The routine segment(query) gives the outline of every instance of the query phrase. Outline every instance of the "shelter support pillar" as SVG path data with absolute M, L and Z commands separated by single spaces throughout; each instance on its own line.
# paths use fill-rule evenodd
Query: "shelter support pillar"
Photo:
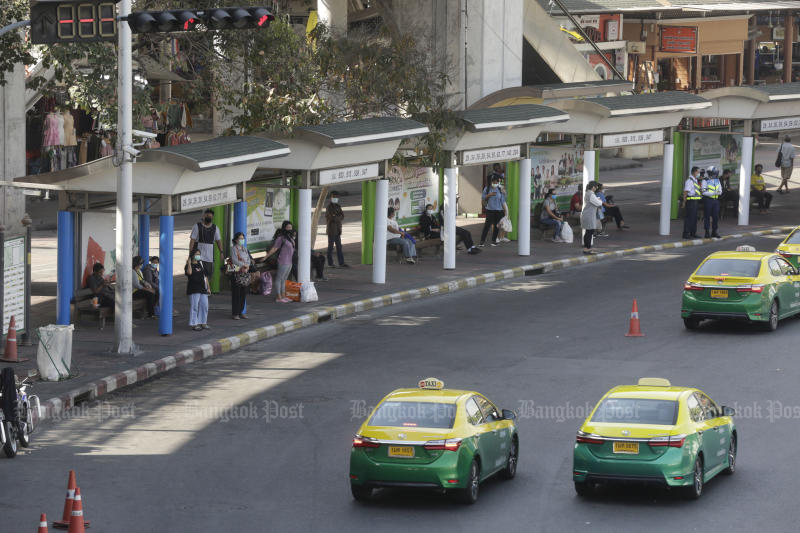
M 174 216 L 162 214 L 159 220 L 159 246 L 160 274 L 159 278 L 160 310 L 158 321 L 159 334 L 164 336 L 173 334 L 173 293 L 174 229 Z
M 783 80 L 786 84 L 792 82 L 793 41 L 795 24 L 794 26 L 794 11 L 790 10 L 784 11 L 784 29 L 785 35 L 784 37 Z M 740 221 L 741 219 L 741 212 L 740 214 Z
M 518 204 L 518 217 L 516 221 L 518 244 L 518 255 L 523 256 L 530 256 L 530 250 L 531 187 L 531 158 L 526 158 L 519 161 Z
M 673 131 L 671 138 L 674 152 L 673 159 L 672 190 L 672 195 L 670 205 L 671 219 L 678 219 L 678 199 L 682 194 L 684 181 L 687 173 L 685 158 L 685 150 L 688 139 L 688 133 L 684 132 Z
M 373 239 L 375 223 L 375 214 L 376 182 L 371 180 L 362 183 L 362 230 L 361 253 L 361 264 L 373 264 Z M 388 188 L 387 190 L 387 204 L 388 202 Z
M 70 313 L 70 303 L 74 290 L 74 248 L 75 244 L 74 233 L 74 213 L 67 211 L 59 211 L 57 215 L 57 318 L 56 323 L 60 325 L 69 325 L 71 320 Z M 26 322 L 26 330 L 30 327 Z
M 388 211 L 388 179 L 380 179 L 375 182 L 374 209 L 374 220 L 372 254 L 372 262 L 373 266 L 372 281 L 377 284 L 384 284 L 386 277 L 386 240 L 388 220 L 387 209 Z
M 150 255 L 149 250 L 150 217 L 147 211 L 147 200 L 141 200 L 140 209 L 146 213 L 139 215 L 138 253 L 142 258 L 144 262 L 144 266 L 148 264 Z
M 246 238 L 247 232 L 247 201 L 241 201 L 235 203 L 233 207 L 233 229 L 234 235 L 239 232 L 242 232 L 245 236 L 245 247 L 247 244 Z M 242 315 L 247 312 L 246 300 L 242 310 Z
M 449 270 L 455 269 L 456 263 L 456 200 L 457 192 L 458 172 L 458 168 L 444 168 L 444 194 L 443 203 L 444 207 L 443 234 L 444 243 L 443 268 Z
M 586 135 L 586 148 L 584 152 L 583 175 L 582 180 L 584 195 L 588 187 L 588 183 L 591 181 L 596 180 L 596 152 L 594 149 L 594 135 Z M 583 208 L 586 207 L 584 202 Z
M 659 235 L 666 236 L 670 234 L 670 226 L 672 199 L 673 166 L 674 160 L 674 144 L 664 144 L 663 167 L 661 189 L 661 198 L 659 228 Z
M 516 223 L 518 215 L 519 201 L 519 161 L 510 161 L 506 163 L 505 183 L 507 198 L 508 216 L 510 221 L 512 221 L 512 231 L 505 236 L 510 240 L 517 240 L 518 236 L 518 228 Z
M 751 176 L 753 160 L 753 152 L 754 140 L 752 136 L 745 136 L 742 140 L 742 153 L 739 177 L 739 195 L 738 218 L 738 225 L 745 226 L 749 224 L 749 215 Z M 746 125 L 745 129 L 746 133 L 750 129 Z
M 311 233 L 312 211 L 311 203 L 312 193 L 310 188 L 299 189 L 298 205 L 299 205 L 297 230 L 298 234 L 298 283 L 306 283 L 310 282 L 311 259 Z

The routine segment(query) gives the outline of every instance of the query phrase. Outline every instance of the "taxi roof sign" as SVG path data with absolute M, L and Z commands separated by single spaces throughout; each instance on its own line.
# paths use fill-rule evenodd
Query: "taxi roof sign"
M 750 245 L 741 245 L 737 247 L 735 251 L 740 252 L 756 252 L 756 248 Z
M 655 378 L 643 377 L 638 380 L 638 386 L 649 386 L 670 387 L 671 385 L 670 381 L 666 379 L 662 378 Z
M 419 388 L 422 389 L 436 390 L 440 390 L 444 388 L 444 382 L 438 379 L 439 378 L 430 377 L 419 381 Z

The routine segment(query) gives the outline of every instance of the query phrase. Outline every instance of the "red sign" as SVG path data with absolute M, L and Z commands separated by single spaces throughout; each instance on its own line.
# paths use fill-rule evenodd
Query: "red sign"
M 667 52 L 692 53 L 697 53 L 697 27 L 664 26 L 661 30 L 661 52 Z

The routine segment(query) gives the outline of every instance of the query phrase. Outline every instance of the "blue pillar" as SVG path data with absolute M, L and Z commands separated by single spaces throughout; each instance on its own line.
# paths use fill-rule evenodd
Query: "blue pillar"
M 150 255 L 149 248 L 150 218 L 148 214 L 139 214 L 139 229 L 138 244 L 139 254 L 142 258 L 144 262 L 144 266 L 148 264 Z
M 57 217 L 57 325 L 69 325 L 71 320 L 70 313 L 70 301 L 74 292 L 74 213 L 67 211 L 58 211 Z
M 238 232 L 242 232 L 245 236 L 245 244 L 247 241 L 247 201 L 241 201 L 234 204 L 233 223 L 233 229 L 234 235 Z M 242 313 L 246 313 L 247 308 L 245 303 Z
M 161 215 L 159 228 L 160 232 L 159 249 L 160 268 L 159 285 L 160 298 L 159 331 L 160 335 L 171 335 L 173 330 L 173 250 L 174 216 Z

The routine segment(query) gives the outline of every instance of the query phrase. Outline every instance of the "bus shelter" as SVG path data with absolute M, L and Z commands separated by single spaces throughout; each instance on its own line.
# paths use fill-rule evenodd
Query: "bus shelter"
M 681 145 L 686 153 L 675 159 L 681 162 L 684 171 L 695 165 L 710 162 L 724 169 L 731 169 L 735 176 L 738 171 L 739 202 L 738 209 L 738 225 L 749 225 L 750 187 L 753 165 L 754 133 L 777 134 L 779 141 L 783 134 L 800 129 L 800 82 L 792 83 L 720 88 L 703 92 L 702 96 L 710 102 L 710 107 L 688 111 L 685 115 L 692 120 L 687 128 L 681 131 Z M 708 129 L 700 131 L 694 127 L 705 124 L 717 127 L 710 131 Z
M 199 142 L 142 151 L 134 164 L 133 191 L 138 217 L 134 218 L 134 238 L 130 245 L 145 259 L 149 254 L 149 216 L 159 212 L 159 253 L 163 275 L 159 276 L 160 307 L 159 334 L 172 335 L 174 215 L 233 203 L 233 229 L 244 226 L 244 183 L 250 179 L 261 161 L 286 156 L 290 151 L 286 145 L 260 137 L 230 136 Z M 132 269 L 132 265 L 115 264 L 116 222 L 114 208 L 116 201 L 117 167 L 113 155 L 60 171 L 16 179 L 29 187 L 38 184 L 49 188 L 58 187 L 57 324 L 71 323 L 70 303 L 76 288 L 82 287 L 95 262 L 103 263 L 111 274 L 121 269 Z M 122 305 L 132 306 L 132 302 L 121 302 L 117 290 L 117 310 Z
M 669 235 L 669 224 L 675 197 L 673 189 L 673 175 L 676 170 L 682 177 L 683 167 L 682 161 L 677 165 L 673 141 L 673 131 L 687 113 L 711 107 L 711 103 L 699 96 L 682 92 L 654 93 L 553 101 L 548 106 L 568 112 L 570 117 L 568 121 L 548 126 L 546 132 L 584 135 L 582 184 L 585 191 L 589 181 L 599 179 L 597 165 L 599 148 L 614 148 L 652 143 L 664 143 L 664 148 L 659 235 Z
M 298 283 L 310 283 L 311 254 L 312 190 L 350 183 L 362 182 L 362 258 L 366 255 L 372 259 L 373 269 L 372 282 L 381 284 L 385 283 L 386 267 L 386 250 L 385 239 L 387 223 L 388 195 L 387 170 L 403 139 L 427 134 L 429 130 L 425 125 L 413 120 L 395 117 L 378 117 L 366 119 L 297 128 L 294 132 L 296 137 L 278 140 L 292 150 L 289 156 L 260 164 L 260 174 L 272 172 L 290 176 L 288 181 L 284 178 L 278 181 L 291 188 L 292 220 L 298 231 Z

